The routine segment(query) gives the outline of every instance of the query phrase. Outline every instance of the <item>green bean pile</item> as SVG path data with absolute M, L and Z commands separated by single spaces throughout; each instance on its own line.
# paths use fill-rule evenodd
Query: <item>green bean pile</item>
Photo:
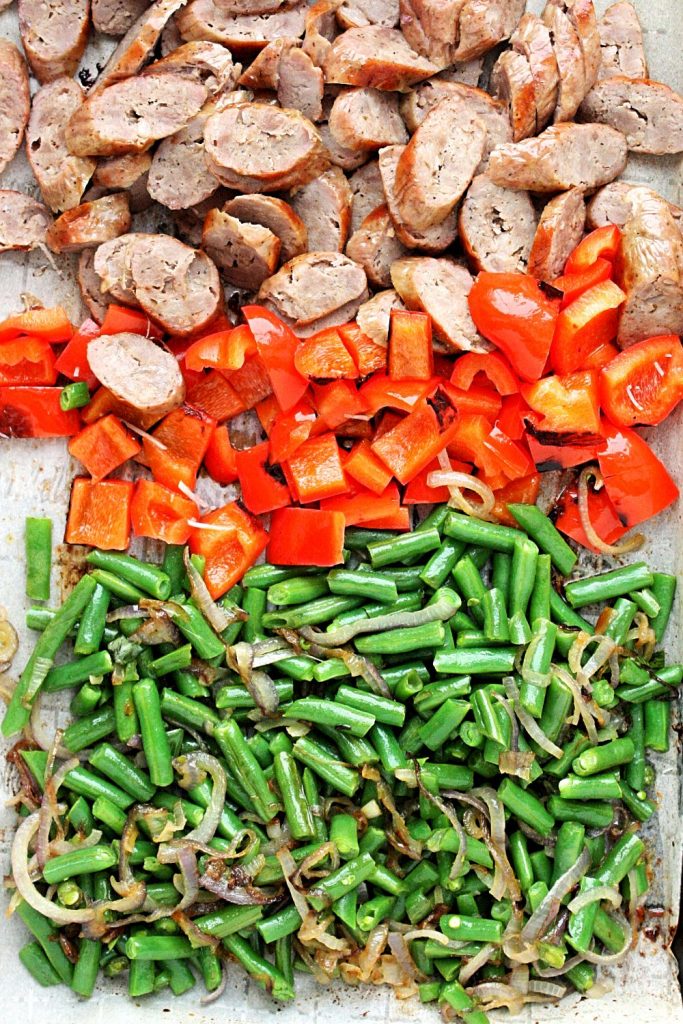
M 161 567 L 116 553 L 90 552 L 89 568 L 60 609 L 32 608 L 26 619 L 40 635 L 2 723 L 6 735 L 30 729 L 31 708 L 39 694 L 72 689 L 72 721 L 47 752 L 24 740 L 11 754 L 22 778 L 20 823 L 12 854 L 13 907 L 33 936 L 19 957 L 40 985 L 65 984 L 81 997 L 91 995 L 100 969 L 107 978 L 125 972 L 134 999 L 169 987 L 176 996 L 202 980 L 210 998 L 220 994 L 236 962 L 277 1001 L 295 998 L 295 972 L 391 986 L 470 1024 L 485 1024 L 487 1008 L 557 1000 L 570 989 L 586 992 L 595 984 L 596 966 L 620 962 L 631 945 L 631 919 L 647 891 L 646 851 L 638 829 L 655 811 L 647 752 L 668 750 L 671 702 L 683 673 L 658 651 L 671 611 L 676 580 L 639 562 L 586 578 L 561 581 L 575 570 L 576 555 L 537 507 L 512 505 L 520 529 L 495 525 L 438 506 L 410 534 L 348 529 L 345 566 L 329 570 L 256 565 L 216 606 L 197 585 L 202 560 L 169 546 Z M 76 658 L 57 666 L 54 656 L 71 639 Z

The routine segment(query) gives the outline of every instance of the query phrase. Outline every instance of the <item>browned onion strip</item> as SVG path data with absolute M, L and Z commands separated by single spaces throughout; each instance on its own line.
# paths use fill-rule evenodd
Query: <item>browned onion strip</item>
M 581 524 L 587 539 L 591 545 L 603 554 L 612 555 L 622 555 L 639 549 L 644 544 L 644 535 L 639 533 L 618 544 L 610 544 L 602 540 L 597 533 L 590 519 L 588 503 L 588 480 L 592 478 L 599 489 L 603 484 L 602 475 L 598 467 L 584 467 L 580 475 L 578 485 L 578 508 Z
M 417 611 L 396 612 L 363 620 L 360 620 L 327 633 L 308 627 L 301 628 L 300 633 L 304 638 L 324 647 L 337 647 L 348 642 L 359 634 L 380 632 L 397 628 L 414 627 L 437 621 L 444 621 L 452 617 L 457 609 L 456 603 L 452 597 L 445 596 L 438 599 L 433 603 Z
M 545 751 L 558 759 L 563 756 L 563 751 L 547 737 L 535 720 L 521 705 L 519 691 L 513 677 L 505 677 L 503 681 L 507 695 L 512 702 L 516 716 L 527 734 Z
M 450 496 L 448 504 L 476 518 L 488 520 L 495 503 L 495 497 L 491 488 L 482 481 L 472 475 L 453 470 L 447 451 L 444 449 L 436 455 L 441 471 L 434 471 L 427 476 L 427 485 L 431 487 L 447 486 Z M 463 490 L 467 490 L 477 494 L 481 500 L 481 505 L 474 505 L 463 495 Z
M 587 872 L 591 863 L 589 850 L 585 847 L 576 862 L 565 872 L 556 881 L 525 925 L 520 935 L 522 943 L 529 945 L 535 944 L 547 929 L 559 912 L 562 900 L 580 881 Z
M 508 895 L 514 901 L 522 899 L 520 886 L 506 852 L 505 815 L 503 805 L 494 789 L 488 786 L 472 789 L 471 794 L 482 799 L 487 809 L 490 825 L 490 836 L 484 835 L 484 840 L 493 858 L 495 865 L 494 879 L 490 892 L 493 900 L 499 900 Z

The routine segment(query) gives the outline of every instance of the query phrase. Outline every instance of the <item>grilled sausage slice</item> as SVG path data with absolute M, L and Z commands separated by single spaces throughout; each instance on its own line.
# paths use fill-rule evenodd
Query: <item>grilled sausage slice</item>
M 555 122 L 572 121 L 587 91 L 583 54 L 578 33 L 564 10 L 552 3 L 548 3 L 543 12 L 542 18 L 549 30 L 557 62 L 559 75 L 559 88 L 557 104 L 553 118 Z
M 387 288 L 391 287 L 391 267 L 394 261 L 408 255 L 408 251 L 399 240 L 387 207 L 384 205 L 371 212 L 363 221 L 359 228 L 350 238 L 346 248 L 346 254 L 362 266 L 371 284 L 377 287 Z
M 376 25 L 389 28 L 395 28 L 399 21 L 399 0 L 346 0 L 339 9 L 337 17 L 343 28 L 361 27 L 369 25 Z
M 257 15 L 274 13 L 286 5 L 285 0 L 215 0 L 215 6 L 224 13 L 230 15 Z
M 437 0 L 401 0 L 399 6 L 401 28 L 410 45 L 418 52 L 430 58 L 444 67 L 453 63 L 453 54 L 457 47 L 460 15 L 468 0 L 448 0 L 444 2 Z
M 628 0 L 620 0 L 608 8 L 598 23 L 601 48 L 601 63 L 598 74 L 598 78 L 608 78 L 618 74 L 633 78 L 648 78 L 648 68 L 644 48 L 642 31 L 636 10 Z
M 290 200 L 292 209 L 301 219 L 306 227 L 309 249 L 313 251 L 343 252 L 349 234 L 351 214 L 351 190 L 343 171 L 337 167 L 332 167 L 315 179 L 293 193 Z
M 518 141 L 535 134 L 537 121 L 535 93 L 535 83 L 530 64 L 524 55 L 514 50 L 507 50 L 501 54 L 492 70 L 490 84 L 492 93 L 506 103 L 508 109 L 513 141 Z
M 321 121 L 323 111 L 322 104 L 324 89 L 323 73 L 302 49 L 290 47 L 283 52 L 279 60 L 277 94 L 278 101 L 282 107 L 297 110 L 311 121 Z
M 180 74 L 166 74 L 162 73 L 139 76 L 116 83 L 92 95 L 73 113 L 66 131 L 66 142 L 72 154 L 79 156 L 107 156 L 146 151 L 153 142 L 174 134 L 184 127 L 197 115 L 207 97 L 206 87 Z
M 432 253 L 440 253 L 447 249 L 457 237 L 457 221 L 455 213 L 451 213 L 443 222 L 424 231 L 417 231 L 407 225 L 399 210 L 396 191 L 396 177 L 398 164 L 405 147 L 394 146 L 382 148 L 379 153 L 379 166 L 388 208 L 399 238 L 406 247 L 413 249 L 417 248 Z
M 356 321 L 361 331 L 377 344 L 386 347 L 388 343 L 390 329 L 391 309 L 405 309 L 405 305 L 398 294 L 394 289 L 389 289 L 377 293 L 361 305 L 356 316 Z
M 467 269 L 446 258 L 436 259 L 428 257 L 408 257 L 397 261 L 393 264 L 391 274 L 394 287 L 408 308 L 425 312 L 431 316 L 435 336 L 451 350 L 484 352 L 490 350 L 492 346 L 478 334 L 470 313 L 467 297 L 474 281 Z
M 582 238 L 585 224 L 586 214 L 583 192 L 576 187 L 551 199 L 543 210 L 533 242 L 528 263 L 528 272 L 538 279 L 550 281 L 562 274 L 568 257 Z
M 368 214 L 386 202 L 378 160 L 373 160 L 356 171 L 350 176 L 349 181 L 352 196 L 351 203 L 351 231 L 355 232 Z
M 91 94 L 98 91 L 113 83 L 136 75 L 149 60 L 169 19 L 182 7 L 186 0 L 157 0 L 149 6 L 145 8 L 137 19 L 130 27 L 113 52 L 91 90 Z
M 96 31 L 109 35 L 120 37 L 124 35 L 149 6 L 146 0 L 91 0 L 91 13 L 93 25 Z
M 624 348 L 652 336 L 671 334 L 683 334 L 683 237 L 672 216 L 667 203 L 648 189 L 635 189 L 632 198 L 633 214 L 623 229 L 620 253 L 615 268 L 617 281 L 626 293 L 626 300 L 622 308 L 617 341 Z
M 122 333 L 113 335 L 103 335 L 91 341 L 88 347 L 88 361 L 95 377 L 121 402 L 130 408 L 146 413 L 151 417 L 160 418 L 182 404 L 185 394 L 185 385 L 176 358 L 152 340 L 138 334 Z
M 511 38 L 512 47 L 528 60 L 533 80 L 536 111 L 536 132 L 541 131 L 551 120 L 557 104 L 559 88 L 559 74 L 558 65 L 549 30 L 542 20 L 532 13 L 525 13 Z
M 94 267 L 95 249 L 84 249 L 81 253 L 78 261 L 77 276 L 81 297 L 91 316 L 99 325 L 103 322 L 109 303 L 116 301 L 111 294 L 102 290 L 102 282 Z
M 622 229 L 633 213 L 633 200 L 637 190 L 650 191 L 656 198 L 662 198 L 659 194 L 642 186 L 619 180 L 611 183 L 602 188 L 593 196 L 588 205 L 587 212 L 587 226 L 590 230 L 609 224 L 613 224 Z M 671 214 L 681 230 L 683 230 L 683 209 L 669 202 L 668 206 Z
M 402 219 L 411 230 L 423 231 L 443 222 L 452 211 L 472 179 L 482 157 L 486 136 L 486 126 L 475 116 L 464 120 L 461 104 L 446 98 L 433 108 L 418 128 L 401 154 L 397 165 L 395 186 L 398 209 Z
M 53 224 L 47 232 L 46 242 L 55 253 L 70 252 L 79 252 L 86 248 L 96 246 L 128 232 L 131 225 L 131 217 L 127 193 L 121 192 L 84 203 L 63 213 Z
M 600 38 L 596 13 L 593 0 L 547 0 L 565 13 L 575 30 L 578 38 L 583 60 L 583 67 L 586 91 L 590 90 L 597 80 L 601 59 Z
M 362 166 L 371 154 L 370 150 L 353 150 L 341 146 L 333 135 L 326 119 L 330 112 L 333 102 L 333 97 L 325 96 L 323 100 L 323 120 L 317 125 L 326 152 L 332 164 L 346 171 L 353 171 Z
M 89 0 L 19 0 L 18 10 L 20 31 L 24 49 L 35 76 L 42 85 L 64 75 L 71 76 L 76 72 L 87 41 L 89 26 Z
M 210 117 L 206 124 L 204 138 L 205 151 L 209 169 L 222 184 L 242 192 L 280 191 L 305 184 L 317 176 L 328 163 L 319 133 L 311 122 L 297 111 L 286 110 L 261 103 L 248 103 L 231 107 Z
M 89 157 L 78 157 L 70 154 L 66 141 L 66 132 L 71 116 L 82 106 L 84 99 L 80 86 L 71 78 L 61 78 L 38 89 L 34 97 L 26 137 L 27 155 L 45 203 L 56 213 L 78 205 L 97 165 L 95 160 Z
M 401 100 L 401 113 L 411 133 L 416 130 L 433 107 L 444 98 L 449 98 L 452 105 L 460 104 L 463 121 L 470 121 L 474 116 L 486 126 L 486 137 L 482 158 L 477 170 L 481 171 L 485 169 L 491 151 L 499 145 L 512 140 L 512 132 L 506 106 L 481 89 L 463 83 L 447 80 L 438 77 L 419 84 Z
M 538 137 L 498 147 L 491 156 L 488 170 L 493 181 L 506 187 L 541 192 L 552 192 L 578 187 L 584 190 L 595 188 L 616 178 L 625 167 L 627 154 L 626 140 L 621 133 L 606 125 L 569 123 L 550 126 Z
M 619 75 L 601 81 L 586 97 L 579 112 L 582 119 L 610 125 L 625 134 L 629 150 L 659 155 L 683 152 L 683 97 L 664 84 L 646 79 L 634 80 Z
M 212 0 L 193 0 L 175 17 L 184 41 L 203 40 L 212 40 L 229 47 L 233 52 L 245 49 L 251 52 L 264 47 L 271 41 L 283 36 L 295 38 L 303 36 L 306 7 L 303 3 L 298 3 L 284 10 L 279 10 L 272 14 L 256 15 L 228 15 L 218 9 Z
M 206 124 L 210 116 L 222 107 L 222 96 L 209 101 L 189 124 L 173 135 L 161 141 L 152 159 L 148 183 L 149 193 L 153 199 L 171 210 L 185 209 L 194 206 L 213 195 L 219 186 L 219 182 L 209 169 L 204 156 L 204 139 Z
M 149 152 L 145 152 L 106 158 L 99 161 L 93 178 L 93 186 L 113 190 L 126 189 L 132 214 L 148 208 L 152 201 L 147 188 L 149 171 L 151 166 L 152 158 Z
M 398 95 L 367 88 L 359 88 L 342 91 L 335 99 L 329 117 L 329 127 L 333 136 L 342 147 L 352 150 L 376 150 L 387 145 L 408 143 L 408 134 L 399 111 Z
M 451 54 L 451 62 L 466 62 L 480 57 L 502 41 L 510 37 L 523 14 L 526 4 L 525 0 L 468 0 L 464 7 L 460 16 L 458 46 Z
M 217 268 L 208 256 L 167 235 L 148 235 L 131 242 L 128 256 L 133 290 L 137 301 L 149 316 L 161 324 L 170 334 L 182 336 L 191 334 L 203 328 L 215 317 L 221 306 L 221 289 Z
M 460 207 L 458 226 L 462 244 L 474 269 L 495 272 L 520 272 L 526 269 L 537 225 L 537 215 L 528 193 L 504 188 L 493 183 L 487 174 L 480 174 L 473 179 Z
M 280 239 L 268 229 L 260 225 L 244 223 L 222 210 L 212 210 L 207 214 L 202 234 L 202 247 L 213 260 L 228 281 L 238 287 L 251 291 L 257 291 L 263 281 L 274 273 L 277 267 L 280 250 Z
M 348 30 L 336 38 L 324 61 L 323 68 L 327 83 L 363 86 L 384 90 L 405 92 L 412 85 L 436 73 L 440 68 L 431 61 L 413 51 L 400 31 L 379 26 L 368 26 Z
M 308 54 L 315 65 L 322 68 L 326 57 L 330 50 L 334 39 L 338 34 L 338 26 L 336 18 L 336 12 L 344 0 L 319 0 L 306 10 L 305 21 L 305 33 L 303 43 L 303 49 Z
M 264 282 L 258 294 L 258 300 L 270 308 L 299 334 L 313 333 L 321 323 L 330 326 L 343 323 L 354 317 L 358 308 L 368 297 L 366 274 L 353 260 L 340 253 L 311 252 L 288 261 L 274 276 Z
M 234 87 L 241 72 L 241 65 L 234 63 L 230 51 L 219 43 L 204 41 L 196 41 L 180 45 L 176 50 L 150 65 L 147 73 L 155 73 L 168 72 L 176 74 L 183 74 L 204 85 L 211 96 Z
M 93 268 L 100 280 L 100 289 L 111 294 L 115 300 L 124 304 L 134 306 L 138 305 L 134 290 L 130 265 L 130 255 L 132 244 L 136 241 L 141 239 L 144 245 L 151 236 L 143 233 L 133 232 L 100 245 L 95 251 L 93 262 Z
M 49 211 L 40 203 L 31 197 L 15 190 L 0 190 L 0 253 L 12 250 L 27 251 L 46 243 L 46 235 L 52 220 Z
M 266 45 L 256 56 L 249 66 L 243 71 L 238 80 L 238 85 L 244 88 L 260 90 L 269 90 L 276 91 L 279 83 L 279 65 L 281 57 L 287 50 L 301 46 L 301 40 L 285 37 L 279 37 Z
M 30 106 L 29 79 L 25 61 L 15 46 L 7 40 L 0 38 L 0 66 L 2 73 L 0 80 L 0 175 L 12 160 L 21 145 L 29 118 Z
M 260 225 L 268 229 L 279 238 L 281 244 L 280 255 L 282 260 L 286 262 L 303 253 L 309 248 L 307 228 L 304 222 L 288 203 L 277 197 L 255 194 L 237 196 L 226 203 L 223 208 L 225 212 L 246 223 Z

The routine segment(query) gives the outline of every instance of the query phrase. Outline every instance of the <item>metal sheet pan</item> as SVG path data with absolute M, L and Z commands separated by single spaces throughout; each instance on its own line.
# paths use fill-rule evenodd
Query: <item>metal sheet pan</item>
M 276 1019 L 282 1024 L 324 1024 L 341 1016 L 371 1024 L 436 1021 L 435 1011 L 414 1001 L 400 1002 L 383 989 L 349 989 L 337 984 L 324 990 L 305 977 L 296 982 L 300 994 L 294 1006 L 277 1007 L 236 970 L 231 971 L 226 996 L 216 1005 L 201 1009 L 197 989 L 176 1000 L 165 993 L 132 1007 L 121 983 L 100 983 L 92 1000 L 86 1003 L 64 989 L 41 989 L 29 980 L 17 958 L 17 950 L 26 938 L 21 921 L 3 921 L 0 945 L 0 1002 L 9 1021 L 19 1019 L 29 1024 L 57 1019 L 69 1024 L 130 1024 L 132 1020 L 145 1024 L 171 1019 L 176 1024 L 254 1024 L 256 1020 Z M 674 745 L 669 755 L 657 757 L 659 814 L 647 831 L 652 849 L 653 884 L 638 945 L 621 968 L 601 973 L 610 990 L 601 1000 L 571 998 L 554 1008 L 529 1007 L 521 1019 L 528 1022 L 571 1021 L 577 1024 L 639 1024 L 683 1021 L 676 962 L 667 948 L 678 921 L 682 854 L 683 798 L 678 747 Z M 21 626 L 24 620 L 23 523 L 26 514 L 52 516 L 57 540 L 61 538 L 74 468 L 61 441 L 0 441 L 0 602 L 6 606 L 12 621 Z M 7 254 L 0 257 L 0 317 L 17 309 L 21 292 L 31 292 L 47 304 L 62 303 L 75 321 L 83 314 L 74 276 L 74 259 L 61 257 L 52 265 L 42 253 L 29 255 Z M 651 75 L 683 92 L 683 0 L 634 0 L 643 26 Z M 683 575 L 683 507 L 683 502 L 648 525 L 648 544 L 642 556 L 658 568 Z M 682 158 L 631 156 L 625 179 L 649 184 L 680 205 L 683 200 Z M 654 445 L 683 487 L 683 416 L 679 415 L 656 431 Z M 22 152 L 4 174 L 1 186 L 38 193 Z M 3 806 L 0 810 L 0 869 L 7 874 L 15 814 Z M 672 656 L 682 659 L 680 586 L 670 643 Z M 16 5 L 0 15 L 0 35 L 18 39 Z M 12 772 L 3 763 L 2 800 L 12 793 Z M 104 54 L 92 46 L 82 64 L 91 70 Z M 31 638 L 23 628 L 18 664 L 22 664 L 30 648 Z M 55 726 L 57 711 L 46 711 L 46 726 Z M 530 0 L 529 9 L 540 9 L 541 0 Z M 55 568 L 55 592 L 60 585 L 59 566 Z M 608 5 L 607 0 L 595 0 L 600 12 Z

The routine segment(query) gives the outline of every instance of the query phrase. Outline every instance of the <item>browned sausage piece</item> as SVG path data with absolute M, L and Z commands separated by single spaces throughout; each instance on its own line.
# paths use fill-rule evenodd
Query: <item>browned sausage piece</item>
M 174 134 L 188 124 L 201 108 L 207 97 L 205 86 L 182 75 L 161 73 L 135 77 L 114 84 L 92 95 L 73 113 L 66 131 L 66 141 L 71 152 L 78 156 L 107 156 L 145 151 L 155 141 Z
M 282 8 L 287 6 L 286 0 L 214 0 L 216 7 L 225 14 L 230 15 L 258 15 L 275 13 Z
M 15 190 L 0 190 L 0 252 L 15 250 L 27 251 L 46 243 L 46 235 L 52 221 L 49 211 L 40 203 L 31 197 Z
M 159 418 L 181 405 L 185 395 L 185 385 L 176 358 L 152 340 L 138 334 L 123 333 L 112 335 L 103 335 L 91 341 L 88 347 L 88 360 L 94 375 L 117 399 L 133 409 L 142 411 Z
M 152 161 L 150 152 L 129 154 L 101 159 L 98 163 L 93 178 L 93 184 L 109 189 L 127 189 L 133 187 L 140 177 L 144 175 L 149 171 Z
M 534 239 L 528 263 L 528 272 L 536 278 L 547 281 L 551 281 L 562 274 L 568 257 L 582 238 L 585 224 L 586 213 L 583 193 L 580 189 L 574 188 L 551 199 L 543 210 Z
M 336 12 L 344 0 L 319 0 L 308 8 L 305 17 L 305 33 L 303 43 L 303 48 L 316 66 L 322 67 L 334 39 L 339 33 Z
M 104 34 L 120 37 L 124 35 L 149 6 L 147 0 L 91 0 L 91 16 L 95 30 Z
M 54 252 L 78 252 L 118 237 L 129 231 L 131 224 L 131 217 L 127 193 L 119 192 L 78 206 L 63 213 L 48 230 L 46 242 Z
M 337 17 L 339 22 L 343 28 L 361 27 L 369 25 L 377 25 L 394 29 L 399 23 L 399 0 L 347 0 L 339 9 Z
M 538 137 L 498 147 L 490 157 L 488 172 L 495 182 L 506 187 L 541 192 L 553 192 L 578 187 L 584 190 L 595 188 L 616 178 L 625 167 L 627 155 L 626 140 L 621 133 L 606 125 L 566 123 L 550 126 Z
M 66 141 L 66 130 L 71 117 L 82 105 L 84 101 L 82 89 L 72 78 L 61 78 L 42 87 L 34 96 L 26 136 L 26 149 L 28 158 L 46 204 L 57 213 L 78 205 L 97 165 L 95 160 L 89 157 L 78 157 L 70 154 Z
M 402 243 L 409 248 L 418 248 L 431 253 L 440 253 L 447 249 L 457 238 L 457 219 L 455 213 L 451 213 L 443 222 L 422 232 L 413 230 L 403 220 L 398 205 L 396 191 L 396 177 L 399 160 L 406 147 L 394 146 L 382 148 L 379 153 L 379 166 L 385 193 L 386 202 L 398 236 Z
M 378 160 L 373 160 L 356 171 L 350 176 L 349 181 L 352 196 L 351 219 L 351 231 L 355 232 L 368 214 L 386 202 Z
M 479 82 L 482 76 L 484 61 L 483 57 L 478 57 L 471 60 L 459 63 L 443 70 L 436 76 L 438 80 L 456 82 L 475 87 L 479 85 Z
M 202 40 L 211 40 L 229 47 L 232 51 L 261 49 L 271 41 L 283 36 L 295 38 L 303 35 L 306 9 L 304 4 L 299 3 L 285 10 L 279 10 L 272 14 L 256 15 L 228 15 L 218 9 L 212 0 L 193 0 L 179 12 L 176 18 L 182 37 L 185 41 Z
M 468 0 L 460 15 L 458 47 L 450 54 L 453 62 L 469 61 L 486 53 L 500 42 L 511 35 L 524 12 L 527 0 Z
M 304 223 L 307 231 L 308 247 L 311 251 L 343 251 L 349 234 L 351 213 L 351 190 L 343 171 L 337 167 L 332 167 L 311 182 L 292 193 L 290 199 L 291 207 Z
M 19 148 L 23 139 L 30 112 L 30 99 L 28 73 L 24 59 L 14 44 L 0 37 L 0 174 L 12 160 Z
M 241 66 L 234 64 L 231 53 L 227 48 L 216 42 L 197 41 L 180 45 L 176 50 L 152 64 L 145 73 L 156 73 L 167 72 L 183 74 L 204 85 L 211 96 L 234 86 L 241 71 Z
M 353 260 L 340 253 L 310 252 L 286 263 L 275 275 L 264 282 L 258 294 L 258 301 L 264 304 L 285 320 L 297 333 L 302 334 L 313 324 L 317 325 L 325 319 L 327 326 L 344 323 L 353 318 L 358 308 L 368 297 L 366 274 Z
M 487 174 L 480 174 L 473 179 L 460 207 L 458 227 L 462 244 L 474 269 L 495 272 L 520 272 L 526 270 L 527 263 L 537 225 L 537 215 L 528 193 L 504 188 L 493 183 Z
M 412 85 L 436 73 L 440 68 L 411 49 L 400 31 L 379 26 L 369 26 L 347 30 L 336 39 L 326 57 L 323 68 L 327 83 L 362 86 L 391 91 L 406 91 Z
M 356 321 L 361 331 L 377 344 L 387 347 L 388 343 L 391 313 L 391 309 L 405 309 L 405 305 L 396 291 L 392 288 L 379 292 L 360 306 L 356 315 Z
M 205 151 L 209 169 L 221 183 L 230 188 L 243 192 L 279 191 L 305 184 L 317 176 L 328 163 L 319 133 L 311 122 L 297 111 L 281 109 L 264 103 L 249 103 L 231 107 L 210 117 L 206 124 L 204 138 Z
M 623 229 L 620 254 L 616 263 L 616 281 L 628 295 L 622 308 L 617 341 L 624 348 L 652 336 L 671 334 L 683 335 L 683 237 L 672 216 L 667 203 L 648 189 L 635 189 L 632 198 L 633 214 Z
M 548 0 L 548 2 L 554 4 L 567 15 L 577 33 L 583 58 L 586 91 L 590 90 L 597 80 L 601 59 L 600 38 L 596 13 L 593 0 Z
M 230 196 L 230 192 L 221 186 L 211 197 L 185 210 L 173 211 L 174 224 L 181 239 L 194 248 L 201 248 L 203 226 L 207 215 L 212 209 L 222 209 L 226 201 Z
M 611 125 L 625 135 L 629 150 L 659 155 L 683 152 L 683 97 L 664 84 L 646 79 L 634 80 L 619 75 L 599 82 L 584 100 L 580 110 L 580 117 L 585 120 Z
M 397 94 L 366 88 L 359 88 L 342 91 L 335 99 L 329 117 L 329 127 L 332 134 L 340 145 L 348 149 L 375 150 L 387 145 L 408 143 L 408 134 L 399 111 Z
M 227 280 L 238 287 L 257 292 L 263 281 L 274 273 L 277 267 L 280 250 L 280 239 L 267 228 L 243 222 L 221 210 L 212 210 L 207 214 L 202 235 L 202 247 L 213 260 Z
M 279 82 L 279 66 L 280 58 L 287 49 L 301 47 L 301 41 L 293 38 L 280 37 L 267 44 L 256 56 L 249 66 L 243 71 L 238 80 L 238 85 L 248 89 L 277 91 Z
M 298 110 L 311 121 L 319 121 L 322 117 L 322 104 L 324 89 L 323 73 L 312 61 L 308 54 L 299 48 L 287 48 L 280 57 L 278 67 L 277 99 L 282 107 Z
M 396 236 L 396 232 L 387 207 L 384 205 L 371 212 L 364 220 L 359 228 L 350 238 L 346 248 L 346 254 L 362 266 L 371 284 L 377 287 L 391 287 L 391 267 L 394 261 L 408 255 L 408 251 Z
M 601 65 L 599 69 L 598 78 L 606 78 L 619 74 L 632 78 L 648 78 L 648 68 L 644 48 L 642 31 L 636 10 L 628 0 L 620 0 L 607 9 L 598 23 L 601 48 Z
M 94 268 L 95 249 L 84 249 L 79 256 L 77 276 L 81 297 L 91 316 L 99 325 L 103 322 L 109 303 L 116 301 L 110 293 L 101 290 L 101 280 Z
M 557 104 L 554 115 L 554 122 L 572 121 L 587 91 L 583 55 L 579 37 L 567 14 L 556 5 L 548 3 L 543 12 L 542 18 L 549 30 L 557 62 L 559 74 L 559 88 Z
M 349 149 L 340 145 L 332 134 L 327 118 L 331 110 L 334 98 L 326 95 L 323 99 L 323 116 L 324 120 L 317 125 L 323 145 L 332 164 L 346 171 L 353 171 L 362 166 L 372 153 L 368 150 Z
M 279 238 L 281 244 L 280 257 L 285 262 L 309 249 L 306 225 L 301 218 L 288 203 L 277 197 L 255 194 L 250 195 L 237 196 L 226 203 L 223 208 L 228 213 L 245 223 L 260 225 L 268 229 Z
M 215 317 L 221 305 L 221 289 L 217 268 L 208 256 L 167 235 L 147 235 L 132 242 L 129 249 L 129 260 L 133 291 L 140 306 L 172 335 L 189 335 L 203 328 Z
M 620 180 L 605 185 L 593 196 L 588 205 L 587 212 L 587 227 L 591 230 L 612 223 L 621 229 L 632 215 L 634 190 L 640 190 L 651 191 L 655 197 L 662 198 L 653 190 L 648 190 L 642 186 Z M 669 210 L 680 229 L 683 230 L 683 209 L 668 201 Z
M 72 76 L 76 71 L 87 41 L 89 26 L 89 0 L 19 0 L 18 8 L 20 32 L 24 49 L 35 76 L 41 84 L 55 80 L 63 75 Z
M 436 259 L 429 257 L 408 257 L 397 261 L 393 264 L 391 274 L 394 287 L 408 308 L 425 312 L 431 316 L 435 336 L 452 350 L 487 352 L 493 347 L 478 334 L 470 313 L 467 298 L 474 281 L 467 269 L 446 258 Z
M 446 80 L 438 77 L 419 84 L 401 100 L 401 113 L 410 131 L 415 131 L 430 111 L 441 99 L 450 98 L 452 104 L 460 103 L 463 121 L 467 121 L 476 116 L 485 126 L 487 131 L 482 158 L 478 170 L 483 170 L 488 162 L 489 153 L 499 145 L 512 140 L 512 132 L 506 106 L 481 89 L 462 83 Z
M 136 75 L 149 60 L 159 40 L 162 31 L 174 13 L 182 7 L 186 0 L 157 0 L 144 9 L 138 18 L 130 27 L 113 52 L 92 88 L 91 94 L 113 83 Z
M 140 239 L 149 239 L 149 235 L 143 233 L 133 232 L 102 244 L 96 249 L 93 262 L 93 268 L 100 280 L 102 289 L 112 295 L 116 301 L 133 306 L 139 305 L 134 292 L 130 266 L 130 255 L 132 243 Z
M 501 54 L 492 70 L 490 84 L 492 93 L 507 104 L 512 132 L 513 141 L 519 141 L 534 134 L 536 130 L 536 119 L 535 83 L 530 64 L 524 55 L 513 50 L 506 50 Z
M 430 111 L 401 154 L 397 165 L 395 186 L 398 209 L 402 219 L 411 230 L 423 231 L 443 222 L 452 211 L 472 179 L 482 157 L 486 136 L 486 127 L 475 115 L 465 120 L 460 102 L 445 98 Z
M 532 13 L 525 13 L 511 39 L 512 47 L 527 58 L 533 79 L 536 110 L 536 131 L 541 131 L 551 120 L 557 104 L 559 87 L 559 76 L 558 65 L 549 30 L 542 20 Z
M 417 51 L 444 67 L 453 63 L 453 54 L 456 48 L 459 32 L 459 19 L 466 0 L 400 0 L 399 8 L 401 28 L 410 45 Z

